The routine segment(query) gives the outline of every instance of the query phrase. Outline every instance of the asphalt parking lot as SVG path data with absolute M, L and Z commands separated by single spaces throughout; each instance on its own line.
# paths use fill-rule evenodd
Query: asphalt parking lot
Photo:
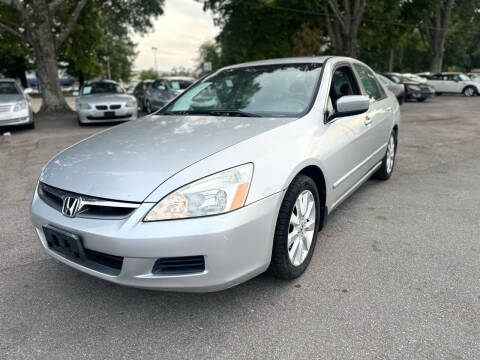
M 0 358 L 5 359 L 213 359 L 438 359 L 479 359 L 480 348 L 480 97 L 472 98 L 440 96 L 425 103 L 407 103 L 403 105 L 396 170 L 388 182 L 369 181 L 332 214 L 320 238 L 308 271 L 294 282 L 281 282 L 265 274 L 227 291 L 205 294 L 166 293 L 120 287 L 89 276 L 61 264 L 44 253 L 30 224 L 28 209 L 35 183 L 43 165 L 58 151 L 108 126 L 78 127 L 74 115 L 37 118 L 36 130 L 10 130 L 13 136 L 0 138 Z

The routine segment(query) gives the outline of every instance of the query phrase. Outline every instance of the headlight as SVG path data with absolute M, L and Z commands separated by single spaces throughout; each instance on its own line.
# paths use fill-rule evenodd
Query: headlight
M 144 221 L 155 221 L 172 219 L 191 218 L 225 213 L 239 208 L 244 205 L 250 185 L 253 172 L 253 163 L 248 163 L 237 167 L 225 170 L 198 180 L 175 191 L 165 197 L 153 207 L 144 219 Z
M 416 85 L 407 85 L 407 89 L 408 88 L 412 90 L 419 91 L 422 89 L 418 86 Z
M 126 108 L 133 108 L 137 107 L 137 101 L 135 100 L 130 100 L 132 101 L 128 101 L 125 105 Z
M 14 112 L 19 111 L 26 109 L 28 105 L 26 101 L 21 101 L 17 103 L 16 103 L 13 110 Z
M 81 104 L 78 104 L 78 109 L 85 110 L 92 109 L 92 108 L 89 104 L 85 103 Z

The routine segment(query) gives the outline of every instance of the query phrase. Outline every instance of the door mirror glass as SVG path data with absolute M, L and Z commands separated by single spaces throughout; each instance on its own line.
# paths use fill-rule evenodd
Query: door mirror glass
M 366 112 L 369 108 L 370 101 L 368 96 L 358 95 L 346 95 L 348 96 L 343 96 L 337 100 L 336 105 L 337 111 L 331 116 L 335 117 L 339 117 L 355 115 L 360 114 Z

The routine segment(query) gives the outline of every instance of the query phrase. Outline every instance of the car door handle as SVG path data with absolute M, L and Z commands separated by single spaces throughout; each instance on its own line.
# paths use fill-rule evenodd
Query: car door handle
M 393 108 L 389 106 L 389 107 L 386 108 L 387 111 L 392 112 Z
M 370 126 L 372 122 L 372 119 L 368 116 L 366 116 L 364 122 L 365 126 Z

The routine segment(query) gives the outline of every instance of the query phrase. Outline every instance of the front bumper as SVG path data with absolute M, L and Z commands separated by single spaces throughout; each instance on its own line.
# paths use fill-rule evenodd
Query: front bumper
M 12 111 L 7 112 L 3 113 L 0 113 L 0 126 L 22 125 L 32 123 L 33 121 L 33 117 L 28 108 L 23 110 L 14 112 Z
M 123 106 L 119 109 L 111 110 L 99 110 L 95 108 L 91 109 L 78 109 L 77 112 L 78 118 L 81 123 L 93 123 L 110 122 L 123 121 L 134 120 L 138 118 L 138 111 L 137 107 L 131 108 L 127 108 Z M 115 116 L 105 116 L 106 112 L 112 113 L 113 112 Z
M 208 217 L 145 223 L 141 221 L 154 204 L 145 202 L 128 218 L 120 220 L 104 220 L 80 218 L 68 218 L 42 201 L 36 191 L 31 206 L 31 219 L 45 251 L 53 257 L 74 268 L 99 278 L 123 285 L 144 288 L 181 291 L 195 291 L 204 292 L 220 290 L 234 286 L 251 278 L 265 271 L 270 263 L 272 244 L 277 215 L 281 200 L 281 194 L 276 194 L 227 214 Z M 116 277 L 93 268 L 81 265 L 66 258 L 48 247 L 43 229 L 46 224 L 79 235 L 86 249 L 106 254 L 123 257 L 123 263 L 120 272 Z M 203 255 L 205 260 L 205 271 L 198 273 L 175 275 L 158 275 L 151 272 L 156 259 L 163 258 L 193 256 Z

